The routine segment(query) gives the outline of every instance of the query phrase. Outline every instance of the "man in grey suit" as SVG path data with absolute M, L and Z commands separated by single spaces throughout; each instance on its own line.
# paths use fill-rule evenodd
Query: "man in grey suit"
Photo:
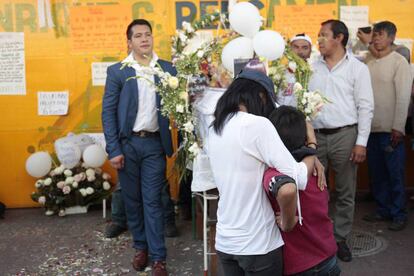
M 164 238 L 163 210 L 161 200 L 161 193 L 166 181 L 165 177 L 166 163 L 165 155 L 171 156 L 173 151 L 168 118 L 161 115 L 160 110 L 161 99 L 154 85 L 160 79 L 145 68 L 159 66 L 165 71 L 175 76 L 176 71 L 170 62 L 160 60 L 153 51 L 153 43 L 152 28 L 149 22 L 143 19 L 136 19 L 129 24 L 127 31 L 128 45 L 132 52 L 123 62 L 134 62 L 134 65 L 122 67 L 122 62 L 108 67 L 102 111 L 102 119 L 107 148 L 111 165 L 118 170 L 126 212 L 129 229 L 133 236 L 133 247 L 137 250 L 132 262 L 134 269 L 141 271 L 147 266 L 149 253 L 153 262 L 152 275 L 167 275 L 166 266 L 166 250 Z M 131 77 L 139 76 L 135 79 Z

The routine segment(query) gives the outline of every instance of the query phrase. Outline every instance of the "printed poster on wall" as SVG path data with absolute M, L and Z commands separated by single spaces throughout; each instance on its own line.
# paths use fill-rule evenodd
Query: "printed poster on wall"
M 65 115 L 68 113 L 69 99 L 69 91 L 60 91 L 56 92 L 38 92 L 38 115 L 44 116 L 53 115 Z
M 310 36 L 314 44 L 316 44 L 316 40 L 321 26 L 321 23 L 329 19 L 333 19 L 337 18 L 337 4 L 322 4 L 320 5 L 299 5 L 277 6 L 274 7 L 275 20 L 274 20 L 272 28 L 283 35 L 290 38 L 296 35 L 296 34 L 305 33 Z
M 106 81 L 107 72 L 107 68 L 115 63 L 116 62 L 94 62 L 91 64 L 92 74 L 92 85 L 95 86 L 104 86 Z
M 26 93 L 25 59 L 24 36 L 24 32 L 2 32 L 0 35 L 0 95 L 25 95 Z

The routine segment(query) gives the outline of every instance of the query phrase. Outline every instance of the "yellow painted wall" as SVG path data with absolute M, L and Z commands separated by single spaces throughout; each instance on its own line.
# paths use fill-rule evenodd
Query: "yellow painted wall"
M 84 0 L 50 0 L 52 6 L 51 10 L 55 28 L 39 28 L 38 0 L 18 0 L 12 1 L 0 0 L 0 32 L 25 32 L 26 95 L 18 96 L 0 96 L 0 200 L 10 207 L 22 207 L 37 206 L 29 199 L 34 187 L 35 180 L 25 172 L 25 160 L 33 151 L 46 150 L 53 152 L 53 141 L 69 132 L 102 132 L 100 116 L 103 86 L 92 86 L 91 75 L 91 62 L 97 62 L 122 60 L 126 54 L 125 28 L 128 21 L 140 17 L 147 18 L 154 24 L 155 50 L 162 58 L 170 59 L 170 37 L 174 32 L 180 20 L 193 15 L 199 17 L 200 13 L 217 9 L 226 9 L 227 1 L 171 0 L 136 1 Z M 289 1 L 264 0 L 254 1 L 261 9 L 262 16 L 268 17 L 267 25 L 271 26 L 274 19 L 274 7 L 281 6 L 310 4 L 316 9 L 328 4 L 351 4 L 370 5 L 370 22 L 385 19 L 393 20 L 399 28 L 400 37 L 414 38 L 414 22 L 411 14 L 414 9 L 414 0 L 387 1 L 383 0 L 352 0 L 346 1 L 326 0 L 305 0 Z M 37 116 L 37 91 L 62 91 L 68 89 L 70 103 L 68 115 L 62 116 Z M 82 45 L 75 36 L 83 34 L 103 31 L 108 47 L 103 49 L 101 45 Z M 94 23 L 98 17 L 108 19 L 109 24 L 102 30 L 102 25 Z M 176 197 L 177 187 L 173 180 L 173 193 Z

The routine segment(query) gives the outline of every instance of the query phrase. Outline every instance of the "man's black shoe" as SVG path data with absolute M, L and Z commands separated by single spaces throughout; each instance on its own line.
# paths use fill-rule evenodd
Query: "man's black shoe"
M 105 231 L 105 237 L 108 238 L 113 238 L 117 237 L 123 233 L 123 232 L 127 231 L 127 228 L 114 223 L 111 223 L 107 225 Z
M 352 259 L 352 254 L 350 250 L 345 241 L 339 241 L 341 242 L 337 242 L 338 249 L 337 252 L 337 257 L 344 262 L 350 262 Z
M 407 225 L 407 220 L 405 219 L 406 220 L 402 219 L 404 220 L 395 220 L 389 225 L 388 229 L 392 231 L 400 231 L 404 229 Z
M 178 235 L 178 231 L 176 226 L 175 223 L 170 223 L 165 225 L 165 237 L 177 237 Z
M 389 221 L 392 219 L 385 217 L 384 217 L 376 213 L 372 213 L 372 214 L 365 215 L 363 218 L 364 221 L 371 222 L 376 222 Z

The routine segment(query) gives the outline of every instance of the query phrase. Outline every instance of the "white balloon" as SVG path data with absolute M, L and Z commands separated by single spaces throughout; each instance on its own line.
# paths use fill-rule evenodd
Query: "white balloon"
M 260 13 L 257 7 L 252 4 L 248 2 L 240 2 L 233 6 L 229 15 L 229 21 L 232 29 L 244 36 L 251 38 L 258 32 L 262 24 Z
M 52 160 L 48 152 L 37 152 L 29 156 L 29 157 L 26 161 L 26 170 L 28 174 L 34 177 L 39 178 L 44 176 L 48 174 L 51 169 L 52 165 Z
M 246 37 L 239 37 L 234 39 L 227 43 L 223 49 L 221 57 L 222 63 L 225 68 L 234 74 L 234 59 L 244 59 L 253 58 L 254 53 L 253 48 L 253 44 L 252 40 Z
M 283 55 L 285 48 L 285 42 L 282 36 L 277 32 L 269 30 L 264 30 L 256 34 L 253 40 L 253 44 L 254 50 L 259 57 L 263 57 L 271 61 L 275 60 L 279 58 Z
M 61 164 L 66 168 L 70 169 L 78 165 L 81 158 L 82 153 L 79 146 L 72 141 L 67 139 L 66 138 L 62 138 L 55 141 L 55 149 L 57 157 Z
M 84 150 L 83 155 L 83 160 L 85 164 L 89 167 L 97 168 L 102 166 L 105 162 L 107 157 L 105 152 L 104 149 L 99 145 L 95 144 L 89 146 Z

